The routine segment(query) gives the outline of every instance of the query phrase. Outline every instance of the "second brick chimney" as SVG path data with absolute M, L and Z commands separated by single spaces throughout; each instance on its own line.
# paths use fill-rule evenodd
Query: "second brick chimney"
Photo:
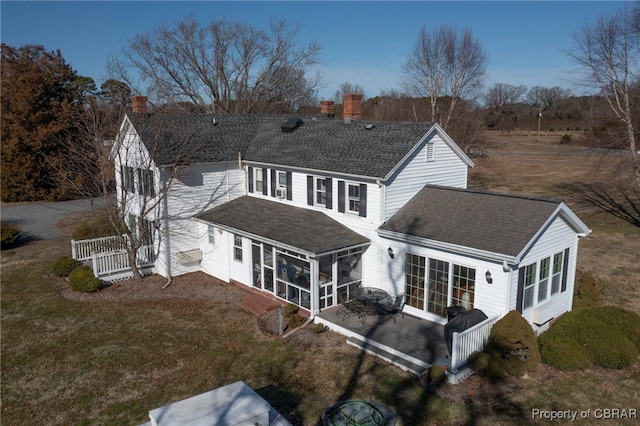
M 149 99 L 145 96 L 132 96 L 131 100 L 132 102 L 132 112 L 137 113 L 147 113 L 147 99 Z
M 334 108 L 334 101 L 326 100 L 320 102 L 320 113 L 329 117 L 333 117 L 335 115 Z
M 343 94 L 343 117 L 345 121 L 349 120 L 359 120 L 361 117 L 361 102 L 363 95 L 359 94 Z

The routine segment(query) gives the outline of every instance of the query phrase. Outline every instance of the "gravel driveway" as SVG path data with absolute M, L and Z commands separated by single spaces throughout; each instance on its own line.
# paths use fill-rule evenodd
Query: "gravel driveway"
M 13 225 L 21 228 L 25 239 L 31 240 L 39 240 L 56 238 L 60 236 L 60 232 L 56 225 L 61 220 L 69 216 L 79 213 L 91 211 L 92 208 L 97 208 L 103 205 L 104 201 L 98 198 L 58 202 L 40 202 L 26 203 L 4 204 L 0 207 L 0 216 L 2 220 Z

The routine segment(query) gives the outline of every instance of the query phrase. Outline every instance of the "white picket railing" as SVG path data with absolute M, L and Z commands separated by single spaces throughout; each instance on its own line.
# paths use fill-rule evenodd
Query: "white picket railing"
M 468 329 L 461 332 L 454 332 L 452 340 L 451 371 L 455 373 L 463 365 L 467 362 L 467 358 L 474 352 L 483 350 L 486 344 L 492 327 L 498 320 L 500 316 L 496 315 Z
M 126 271 L 131 269 L 128 254 L 125 249 L 100 253 L 94 253 L 91 258 L 92 262 L 92 268 L 96 277 L 101 277 L 120 272 Z M 154 262 L 154 253 L 153 246 L 147 245 L 140 247 L 137 253 L 136 263 L 139 268 L 152 266 Z
M 72 258 L 81 261 L 90 260 L 94 253 L 100 253 L 111 252 L 124 249 L 127 239 L 127 235 L 120 236 L 112 236 L 92 239 L 80 240 L 71 240 L 72 250 Z

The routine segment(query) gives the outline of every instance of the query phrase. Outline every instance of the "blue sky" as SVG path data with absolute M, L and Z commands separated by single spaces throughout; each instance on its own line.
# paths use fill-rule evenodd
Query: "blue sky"
M 512 1 L 457 1 L 441 2 L 419 1 L 358 1 L 352 2 L 322 1 L 251 2 L 199 1 L 195 2 L 149 1 L 136 2 L 124 1 L 101 2 L 91 1 L 44 2 L 3 0 L 0 4 L 2 42 L 15 47 L 31 44 L 43 45 L 48 50 L 60 49 L 65 60 L 81 75 L 92 77 L 99 84 L 107 78 L 105 67 L 107 56 L 124 47 L 135 34 L 147 32 L 163 23 L 172 23 L 191 13 L 204 22 L 215 19 L 239 20 L 266 27 L 271 19 L 283 19 L 300 26 L 299 43 L 314 41 L 322 46 L 322 70 L 326 87 L 320 91 L 320 99 L 331 98 L 341 83 L 347 81 L 364 87 L 367 97 L 377 96 L 381 90 L 398 89 L 403 78 L 402 68 L 422 26 L 428 29 L 447 24 L 461 29 L 468 27 L 481 41 L 489 57 L 487 86 L 497 83 L 532 86 L 559 86 L 572 88 L 571 83 L 575 68 L 565 53 L 572 46 L 572 35 L 586 21 L 592 21 L 601 13 L 610 14 L 624 7 L 625 2 L 539 1 L 534 2 Z

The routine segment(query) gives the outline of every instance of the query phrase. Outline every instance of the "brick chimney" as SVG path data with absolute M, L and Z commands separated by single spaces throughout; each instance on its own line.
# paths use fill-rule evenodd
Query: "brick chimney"
M 334 117 L 335 114 L 334 109 L 334 101 L 326 100 L 320 102 L 320 113 L 329 117 Z
M 132 96 L 131 100 L 132 102 L 132 112 L 137 113 L 147 113 L 147 97 L 145 96 Z
M 361 102 L 363 95 L 359 94 L 343 94 L 343 117 L 345 121 L 350 120 L 359 120 L 361 117 Z

